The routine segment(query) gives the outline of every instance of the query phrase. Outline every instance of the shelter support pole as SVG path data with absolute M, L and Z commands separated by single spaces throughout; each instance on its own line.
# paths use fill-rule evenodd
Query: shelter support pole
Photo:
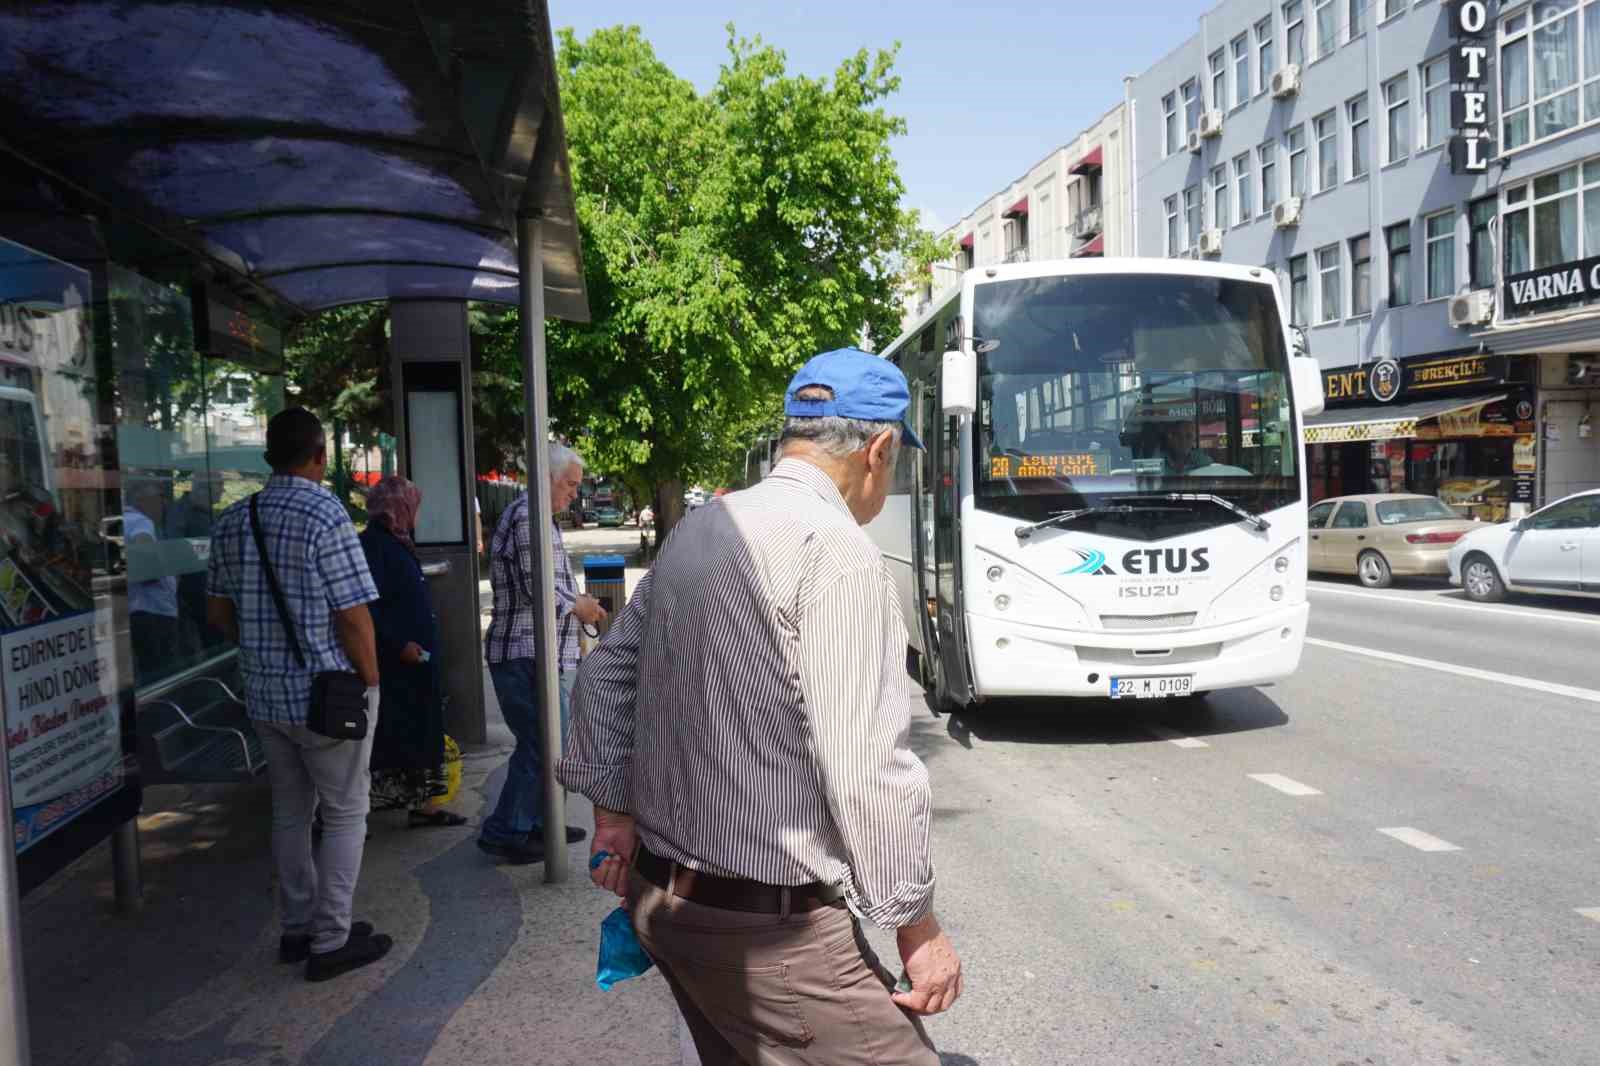
M 0 812 L 7 830 L 0 860 L 0 1066 L 26 1066 L 29 1062 L 28 1017 L 20 929 L 20 887 L 17 870 L 15 850 L 10 829 L 13 824 L 9 770 L 4 750 L 0 746 Z
M 562 883 L 568 879 L 565 832 L 565 794 L 555 774 L 562 748 L 558 652 L 556 638 L 552 522 L 551 472 L 549 468 L 548 391 L 545 339 L 545 314 L 540 221 L 536 216 L 521 214 L 518 218 L 520 309 L 520 340 L 524 389 L 528 470 L 533 547 L 540 555 L 533 569 L 538 578 L 535 641 L 535 674 L 540 693 L 544 804 L 543 821 L 546 883 Z
M 111 837 L 111 847 L 115 905 L 119 914 L 132 915 L 142 910 L 142 868 L 137 819 L 130 818 L 117 826 Z

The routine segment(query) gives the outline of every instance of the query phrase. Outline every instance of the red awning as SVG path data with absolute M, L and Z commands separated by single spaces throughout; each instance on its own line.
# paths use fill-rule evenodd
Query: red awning
M 972 248 L 974 245 L 974 234 L 970 233 L 962 237 L 958 245 L 963 248 Z
M 1009 217 L 1022 216 L 1028 214 L 1028 198 L 1025 194 L 1023 197 L 1002 212 L 1002 217 Z
M 1082 257 L 1103 256 L 1104 242 L 1102 234 L 1072 253 L 1072 257 Z
M 1070 173 L 1078 174 L 1085 173 L 1091 170 L 1098 170 L 1103 169 L 1103 148 L 1097 146 L 1076 162 L 1069 169 Z

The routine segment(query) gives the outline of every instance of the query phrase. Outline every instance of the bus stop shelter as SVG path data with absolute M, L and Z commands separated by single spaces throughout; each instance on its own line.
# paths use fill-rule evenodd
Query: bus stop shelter
M 465 303 L 484 300 L 520 307 L 530 482 L 540 513 L 549 513 L 543 319 L 588 320 L 588 305 L 547 7 L 543 0 L 184 0 L 81 0 L 0 5 L 0 306 L 0 355 L 34 409 L 44 452 L 34 515 L 66 514 L 76 530 L 111 508 L 145 439 L 159 439 L 172 455 L 171 429 L 112 430 L 143 386 L 116 378 L 128 344 L 108 308 L 138 281 L 140 316 L 181 309 L 191 315 L 193 349 L 262 368 L 281 358 L 282 331 L 296 320 L 353 302 L 392 301 L 391 380 L 402 467 L 439 508 L 431 538 L 418 536 L 424 558 L 452 575 L 434 585 L 441 628 L 456 634 L 444 684 L 452 699 L 451 731 L 472 740 L 483 719 L 477 555 L 471 548 L 472 383 Z M 60 583 L 37 574 L 42 602 L 0 638 L 26 640 L 30 627 L 86 619 L 82 640 L 102 672 L 107 760 L 89 770 L 91 784 L 60 797 L 16 796 L 13 765 L 0 774 L 0 800 L 21 844 L 0 860 L 0 1064 L 27 1062 L 25 989 L 18 948 L 18 897 L 109 835 L 118 853 L 118 895 L 138 899 L 139 716 L 226 663 L 213 656 L 147 685 L 129 668 L 127 602 L 108 558 L 115 525 L 100 517 L 100 533 L 69 536 L 80 561 Z M 29 744 L 16 686 L 0 665 L 12 754 Z M 536 636 L 540 662 L 554 661 L 552 567 L 540 566 L 547 614 Z M 547 742 L 547 832 L 558 837 L 564 824 Z M 545 735 L 556 734 L 556 679 L 544 677 Z M 563 848 L 550 840 L 546 880 L 564 879 Z M 56 557 L 21 544 L 13 554 L 18 568 Z M 171 342 L 152 327 L 139 343 L 150 351 Z M 72 585 L 83 586 L 82 614 L 73 614 Z M 551 554 L 549 526 L 540 522 L 543 558 Z

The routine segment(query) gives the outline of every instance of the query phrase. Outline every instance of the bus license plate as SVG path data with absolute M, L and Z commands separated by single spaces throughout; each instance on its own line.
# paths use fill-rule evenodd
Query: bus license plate
M 1190 695 L 1193 690 L 1193 675 L 1169 675 L 1145 677 L 1112 677 L 1110 684 L 1110 698 L 1115 699 L 1129 698 L 1138 699 L 1155 699 Z

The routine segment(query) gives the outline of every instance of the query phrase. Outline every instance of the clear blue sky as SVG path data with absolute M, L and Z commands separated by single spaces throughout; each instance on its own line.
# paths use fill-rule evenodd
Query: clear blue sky
M 822 0 L 707 3 L 703 0 L 550 0 L 551 24 L 586 35 L 600 26 L 638 24 L 665 64 L 704 90 L 714 83 L 725 54 L 725 23 L 733 22 L 742 36 L 759 36 L 787 53 L 790 70 L 811 75 L 830 75 L 842 58 L 861 48 L 886 48 L 899 40 L 901 90 L 886 106 L 907 120 L 909 132 L 894 145 L 906 189 L 906 206 L 920 209 L 932 229 L 950 224 L 1105 113 L 1122 98 L 1122 76 L 1142 72 L 1198 29 L 1198 18 L 1215 0 L 1056 0 L 1052 2 L 1001 0 L 960 4 L 905 0 Z

